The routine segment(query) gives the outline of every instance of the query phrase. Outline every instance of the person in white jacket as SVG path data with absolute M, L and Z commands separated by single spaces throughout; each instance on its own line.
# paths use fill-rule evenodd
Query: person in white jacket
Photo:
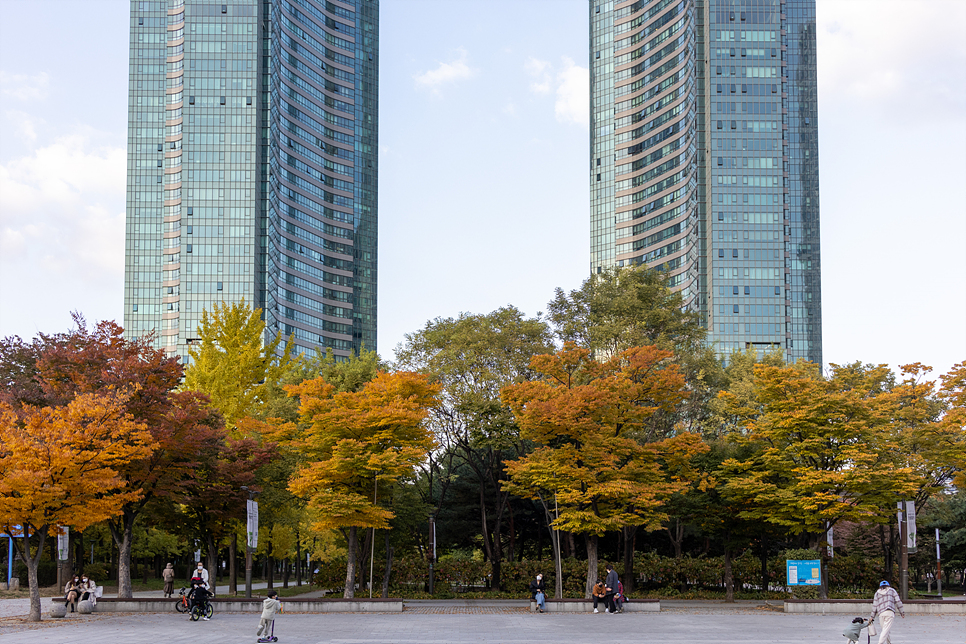
M 86 600 L 90 601 L 92 605 L 96 605 L 97 597 L 97 586 L 93 579 L 87 575 L 83 575 L 81 579 L 81 601 Z
M 277 592 L 274 590 L 269 590 L 268 597 L 263 602 L 263 609 L 259 626 L 255 636 L 262 636 L 263 630 L 266 637 L 258 641 L 266 641 L 277 613 L 281 612 L 282 604 L 277 598 Z
M 209 575 L 208 571 L 204 567 L 201 561 L 197 562 L 197 567 L 192 576 L 192 578 L 199 578 L 202 580 L 202 584 L 206 590 L 211 590 L 209 583 Z

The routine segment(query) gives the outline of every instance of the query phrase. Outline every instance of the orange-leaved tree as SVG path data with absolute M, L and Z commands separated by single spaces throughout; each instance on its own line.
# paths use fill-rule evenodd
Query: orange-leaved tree
M 27 563 L 30 592 L 30 621 L 40 621 L 41 610 L 37 571 L 46 537 L 61 526 L 82 529 L 120 514 L 123 504 L 139 499 L 142 491 L 129 487 L 119 472 L 129 461 L 148 457 L 156 445 L 145 426 L 134 421 L 125 409 L 130 394 L 113 390 L 105 393 L 79 395 L 63 406 L 46 407 L 24 406 L 20 411 L 0 402 L 0 531 L 8 535 L 21 534 L 15 541 L 19 555 Z
M 540 500 L 548 512 L 555 511 L 554 528 L 586 535 L 588 566 L 585 594 L 588 598 L 598 572 L 597 538 L 607 532 L 635 524 L 649 530 L 659 529 L 667 517 L 661 506 L 669 495 L 686 487 L 691 458 L 708 448 L 696 434 L 684 433 L 656 442 L 644 442 L 650 418 L 661 410 L 669 410 L 686 397 L 684 378 L 671 359 L 672 353 L 652 346 L 630 348 L 601 363 L 593 359 L 588 350 L 568 342 L 563 349 L 553 354 L 534 356 L 531 366 L 545 378 L 504 387 L 502 396 L 520 423 L 521 437 L 536 444 L 534 452 L 506 465 L 510 478 L 506 488 L 521 496 Z M 562 591 L 558 580 L 557 596 Z
M 301 464 L 290 484 L 290 489 L 319 511 L 314 530 L 341 529 L 346 536 L 348 544 L 348 557 L 345 597 L 350 599 L 354 593 L 358 528 L 384 529 L 394 515 L 390 510 L 380 506 L 374 496 L 387 497 L 391 483 L 411 474 L 433 445 L 433 438 L 425 423 L 429 408 L 436 404 L 439 387 L 430 383 L 425 375 L 408 372 L 381 373 L 356 392 L 339 392 L 321 377 L 288 388 L 290 395 L 300 396 L 300 415 L 307 428 L 290 437 L 291 445 L 299 454 Z

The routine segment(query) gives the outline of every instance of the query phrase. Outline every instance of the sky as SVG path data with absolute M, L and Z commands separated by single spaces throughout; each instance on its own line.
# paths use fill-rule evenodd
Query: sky
M 585 0 L 381 0 L 378 352 L 391 360 L 398 344 L 433 318 L 487 312 L 512 304 L 531 317 L 545 310 L 556 288 L 577 289 L 589 272 L 589 139 L 588 12 Z M 966 1 L 818 0 L 819 134 L 823 284 L 824 356 L 826 363 L 923 363 L 943 374 L 966 356 Z M 116 0 L 0 0 L 4 20 L 0 24 L 0 337 L 62 331 L 70 327 L 70 311 L 81 311 L 89 320 L 122 319 L 127 68 L 129 3 Z

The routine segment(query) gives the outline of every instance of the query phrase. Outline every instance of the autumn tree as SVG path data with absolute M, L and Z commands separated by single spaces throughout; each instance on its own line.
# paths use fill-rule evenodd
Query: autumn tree
M 643 442 L 649 418 L 660 410 L 673 407 L 685 396 L 684 381 L 677 366 L 670 362 L 671 353 L 652 346 L 630 348 L 601 363 L 591 358 L 590 351 L 568 342 L 560 352 L 533 357 L 532 366 L 545 378 L 504 387 L 502 396 L 520 423 L 522 437 L 537 445 L 532 453 L 506 465 L 511 480 L 504 485 L 517 495 L 540 500 L 548 510 L 554 508 L 554 528 L 585 535 L 588 555 L 588 567 L 585 593 L 588 598 L 598 570 L 597 538 L 608 531 L 619 530 L 630 524 L 649 530 L 659 529 L 666 518 L 662 505 L 666 498 L 686 485 L 692 457 L 706 448 L 699 435 L 684 433 L 658 441 Z
M 516 308 L 506 307 L 484 315 L 461 314 L 456 318 L 437 318 L 415 333 L 407 334 L 405 342 L 397 351 L 397 363 L 404 368 L 421 371 L 442 387 L 438 404 L 430 410 L 429 423 L 440 447 L 438 452 L 429 454 L 425 463 L 427 502 L 438 512 L 447 490 L 457 471 L 463 470 L 476 489 L 483 550 L 491 566 L 491 587 L 501 588 L 501 566 L 503 558 L 503 531 L 511 493 L 500 485 L 506 478 L 504 463 L 526 452 L 514 416 L 499 395 L 504 386 L 527 380 L 535 375 L 530 366 L 532 356 L 551 352 L 551 339 L 546 324 L 538 319 L 528 319 Z
M 192 360 L 185 373 L 184 389 L 201 391 L 210 398 L 213 406 L 221 412 L 229 431 L 233 431 L 238 419 L 251 416 L 261 416 L 266 400 L 266 389 L 285 370 L 291 355 L 292 343 L 287 344 L 280 360 L 275 356 L 280 340 L 280 335 L 267 343 L 265 336 L 265 324 L 261 317 L 261 309 L 253 309 L 243 300 L 237 303 L 215 303 L 211 311 L 203 311 L 198 330 L 201 343 L 192 345 L 188 350 Z
M 813 546 L 818 546 L 826 530 L 841 521 L 885 522 L 894 514 L 895 500 L 909 497 L 916 489 L 915 471 L 896 458 L 901 445 L 892 426 L 894 409 L 886 401 L 889 372 L 885 366 L 863 368 L 859 365 L 833 366 L 831 375 L 825 378 L 814 364 L 802 362 L 786 366 L 755 365 L 753 391 L 743 399 L 728 391 L 719 394 L 735 423 L 730 439 L 750 450 L 750 456 L 725 460 L 719 472 L 725 495 L 746 507 L 738 513 L 742 518 L 782 526 L 790 535 L 810 534 Z M 828 593 L 823 573 L 822 595 Z
M 432 435 L 425 425 L 428 409 L 436 403 L 439 387 L 429 383 L 425 376 L 407 372 L 379 374 L 356 392 L 337 392 L 335 387 L 320 377 L 291 387 L 289 392 L 300 397 L 301 420 L 308 426 L 292 443 L 300 453 L 300 466 L 290 486 L 293 492 L 306 499 L 311 507 L 319 511 L 314 527 L 318 530 L 340 529 L 346 532 L 348 555 L 345 598 L 354 597 L 358 528 L 384 529 L 394 514 L 372 498 L 381 491 L 384 499 L 389 484 L 411 474 L 416 466 L 432 447 Z
M 30 621 L 40 621 L 41 611 L 37 572 L 46 537 L 64 526 L 81 530 L 119 514 L 125 504 L 137 501 L 142 493 L 130 487 L 119 471 L 130 461 L 149 457 L 156 444 L 144 425 L 135 421 L 126 410 L 129 392 L 112 391 L 99 394 L 80 394 L 63 406 L 24 406 L 19 410 L 0 402 L 0 530 L 12 537 L 18 525 L 23 535 L 15 540 L 18 553 L 27 566 L 30 591 Z
M 107 523 L 118 550 L 118 597 L 131 597 L 131 549 L 135 525 L 150 502 L 165 500 L 169 502 L 179 493 L 179 486 L 196 461 L 196 454 L 206 451 L 220 438 L 211 434 L 212 427 L 222 424 L 220 418 L 208 405 L 206 397 L 195 393 L 176 393 L 183 373 L 179 359 L 170 357 L 162 350 L 153 348 L 153 335 L 131 339 L 125 338 L 123 329 L 112 321 L 101 321 L 91 326 L 76 312 L 73 316 L 75 326 L 67 332 L 53 335 L 39 334 L 29 345 L 18 338 L 7 338 L 0 349 L 0 378 L 11 385 L 5 398 L 16 405 L 66 405 L 78 395 L 134 387 L 125 400 L 125 410 L 136 421 L 144 424 L 157 445 L 148 458 L 131 460 L 118 470 L 131 489 L 141 489 L 141 496 L 125 504 L 121 512 Z

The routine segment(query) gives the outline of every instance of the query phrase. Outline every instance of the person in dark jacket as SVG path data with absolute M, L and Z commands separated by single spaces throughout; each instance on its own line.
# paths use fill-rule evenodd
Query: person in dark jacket
M 617 609 L 615 599 L 615 595 L 618 591 L 619 587 L 619 578 L 611 563 L 606 565 L 607 574 L 604 582 L 605 590 L 605 613 L 616 613 Z
M 543 613 L 545 609 L 545 593 L 546 587 L 543 579 L 542 574 L 538 574 L 534 580 L 530 582 L 530 589 L 532 600 L 536 601 L 538 605 L 540 613 Z

